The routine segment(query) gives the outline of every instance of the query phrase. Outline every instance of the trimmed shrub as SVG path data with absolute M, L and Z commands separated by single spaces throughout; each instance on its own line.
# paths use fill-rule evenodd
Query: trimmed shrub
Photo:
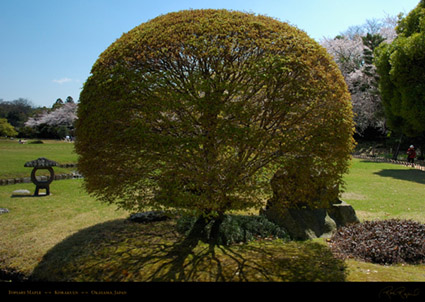
M 224 245 L 229 245 L 234 243 L 247 242 L 259 238 L 271 238 L 269 237 L 287 239 L 289 238 L 284 229 L 266 219 L 264 216 L 255 216 L 233 215 L 225 215 L 224 219 L 220 226 L 217 243 Z M 194 216 L 182 216 L 177 223 L 177 230 L 185 235 L 188 235 L 198 218 Z M 207 239 L 209 240 L 209 236 L 214 220 L 213 218 L 206 226 Z
M 365 261 L 381 264 L 406 263 L 425 263 L 425 225 L 411 220 L 389 219 L 391 220 L 373 221 L 366 221 L 362 223 L 350 225 L 339 229 L 335 235 L 331 238 L 331 250 L 342 257 L 352 257 L 361 259 Z
M 159 210 L 175 210 L 194 212 L 199 216 L 218 217 L 231 211 L 263 207 L 263 201 L 273 195 L 269 181 L 279 169 L 288 165 L 306 166 L 305 156 L 329 188 L 341 184 L 343 173 L 347 172 L 353 144 L 353 123 L 350 97 L 343 77 L 336 64 L 324 48 L 297 28 L 269 17 L 226 10 L 187 10 L 160 16 L 136 27 L 125 34 L 104 51 L 94 65 L 81 93 L 76 124 L 76 151 L 79 155 L 78 168 L 85 177 L 85 187 L 89 193 L 104 201 L 132 211 Z M 303 169 L 304 175 L 310 175 L 313 168 Z

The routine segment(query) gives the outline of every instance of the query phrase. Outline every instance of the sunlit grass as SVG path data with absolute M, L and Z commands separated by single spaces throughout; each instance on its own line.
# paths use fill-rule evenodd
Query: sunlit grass
M 386 163 L 376 163 L 358 159 L 354 159 L 349 174 L 345 175 L 346 187 L 346 192 L 342 195 L 342 199 L 353 206 L 360 220 L 370 220 L 394 218 L 407 219 L 411 219 L 420 222 L 425 223 L 425 172 L 407 167 Z
M 1 231 L 0 242 L 0 266 L 14 269 L 28 274 L 41 259 L 46 252 L 60 242 L 77 231 L 88 227 L 94 224 L 118 218 L 126 217 L 128 213 L 121 211 L 117 211 L 115 207 L 103 204 L 87 195 L 82 186 L 82 179 L 53 181 L 50 187 L 51 195 L 37 197 L 20 195 L 16 197 L 11 193 L 18 189 L 26 189 L 33 193 L 35 185 L 31 184 L 20 184 L 0 186 L 0 208 L 7 208 L 10 212 L 0 216 L 0 227 Z
M 24 144 L 19 144 L 18 140 L 0 139 L 0 179 L 25 177 L 29 177 L 32 169 L 24 166 L 26 162 L 34 160 L 40 157 L 44 157 L 62 164 L 77 163 L 77 155 L 74 151 L 74 144 L 60 141 L 50 140 L 42 140 L 44 144 L 32 144 L 33 140 L 29 140 Z M 54 169 L 55 173 L 69 173 L 76 169 L 74 168 L 70 169 L 55 167 Z M 44 173 L 41 169 L 36 175 L 48 175 L 48 172 Z

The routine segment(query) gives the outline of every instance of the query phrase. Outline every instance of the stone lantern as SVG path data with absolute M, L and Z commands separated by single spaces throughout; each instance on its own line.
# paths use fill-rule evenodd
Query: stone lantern
M 31 173 L 31 178 L 32 182 L 36 185 L 34 196 L 39 196 L 39 190 L 41 189 L 45 189 L 46 191 L 46 195 L 50 195 L 50 191 L 49 187 L 50 183 L 54 180 L 54 171 L 52 167 L 54 166 L 58 166 L 58 163 L 54 161 L 49 160 L 43 157 L 42 157 L 35 160 L 25 163 L 24 167 L 33 167 L 33 169 Z M 40 169 L 45 169 L 49 171 L 51 176 L 46 179 L 48 180 L 38 180 L 36 177 L 36 171 Z

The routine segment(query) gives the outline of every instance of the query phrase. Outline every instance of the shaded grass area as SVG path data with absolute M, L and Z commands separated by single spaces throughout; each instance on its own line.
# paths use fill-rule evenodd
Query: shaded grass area
M 24 167 L 25 162 L 31 161 L 40 157 L 44 157 L 62 164 L 77 163 L 77 155 L 74 151 L 74 144 L 55 140 L 43 140 L 43 144 L 31 144 L 31 140 L 24 144 L 19 144 L 17 140 L 12 140 L 0 139 L 0 179 L 24 177 L 29 177 L 32 169 Z M 69 173 L 76 169 L 74 168 L 63 168 L 55 167 L 54 169 L 55 173 Z M 36 175 L 48 175 L 48 173 L 42 170 Z
M 344 263 L 334 257 L 325 245 L 312 242 L 295 242 L 285 243 L 280 240 L 269 240 L 253 241 L 247 244 L 224 246 L 190 241 L 175 232 L 175 220 L 143 224 L 136 223 L 121 219 L 99 224 L 76 233 L 63 241 L 48 252 L 34 271 L 32 278 L 51 281 L 231 281 L 345 281 Z
M 21 184 L 0 187 L 0 207 L 8 208 L 11 212 L 0 215 L 0 228 L 2 232 L 0 239 L 0 271 L 5 272 L 4 278 L 14 275 L 32 280 L 55 281 L 343 281 L 345 277 L 344 263 L 334 257 L 327 246 L 322 243 L 312 242 L 285 242 L 281 240 L 264 240 L 230 246 L 210 245 L 200 242 L 189 242 L 176 230 L 176 220 L 172 219 L 166 221 L 145 224 L 128 221 L 129 213 L 101 203 L 87 195 L 81 186 L 82 179 L 55 181 L 51 185 L 52 195 L 40 197 L 12 197 L 12 192 L 17 189 L 25 189 L 32 190 L 33 184 Z

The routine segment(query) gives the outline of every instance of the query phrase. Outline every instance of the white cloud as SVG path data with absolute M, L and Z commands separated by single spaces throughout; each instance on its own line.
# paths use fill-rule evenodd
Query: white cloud
M 65 83 L 76 81 L 78 80 L 74 80 L 70 78 L 65 78 L 67 77 L 59 79 L 54 79 L 53 82 L 61 85 Z

